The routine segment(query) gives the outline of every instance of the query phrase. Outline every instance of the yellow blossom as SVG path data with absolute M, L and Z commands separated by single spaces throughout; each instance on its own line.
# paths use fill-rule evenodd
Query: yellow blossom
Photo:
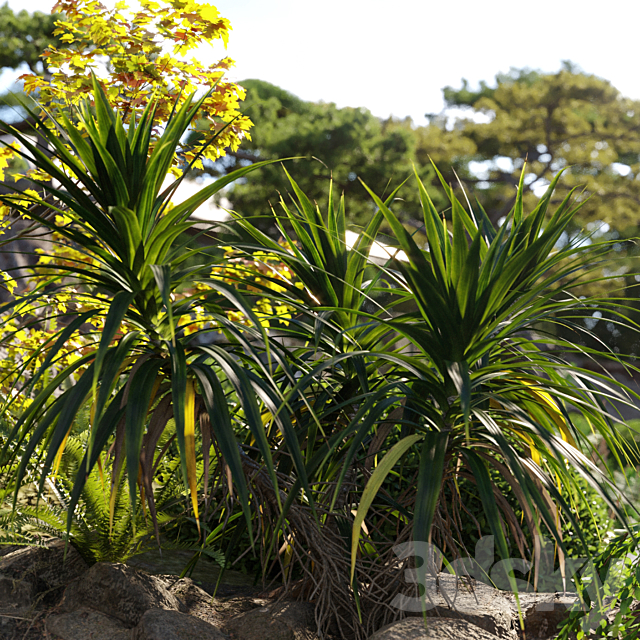
M 192 0 L 141 1 L 139 10 L 127 9 L 125 2 L 120 2 L 112 9 L 92 0 L 58 0 L 53 9 L 66 17 L 56 22 L 55 33 L 61 42 L 61 47 L 49 47 L 42 56 L 51 73 L 49 79 L 27 74 L 22 77 L 26 93 L 38 92 L 40 102 L 47 107 L 74 105 L 92 93 L 91 70 L 96 72 L 110 101 L 124 116 L 126 121 L 139 115 L 152 97 L 156 100 L 155 122 L 159 127 L 166 121 L 176 102 L 181 105 L 189 94 L 199 90 L 213 90 L 197 114 L 198 127 L 207 137 L 218 136 L 205 150 L 204 158 L 214 160 L 224 155 L 227 148 L 236 150 L 243 138 L 247 138 L 252 122 L 240 112 L 240 102 L 246 97 L 243 89 L 225 79 L 224 74 L 233 63 L 228 57 L 210 65 L 204 65 L 198 58 L 184 59 L 184 54 L 205 44 L 220 40 L 226 45 L 231 27 L 213 5 Z M 186 148 L 174 158 L 174 173 L 180 175 L 179 167 L 196 159 L 197 149 Z M 100 61 L 109 58 L 109 73 L 105 76 L 99 69 Z M 230 124 L 222 131 L 224 123 Z

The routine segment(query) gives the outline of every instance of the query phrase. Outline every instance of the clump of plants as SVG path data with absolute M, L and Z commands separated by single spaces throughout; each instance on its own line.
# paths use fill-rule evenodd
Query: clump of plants
M 604 550 L 595 557 L 593 569 L 585 579 L 575 581 L 584 606 L 574 608 L 567 620 L 559 626 L 558 640 L 594 638 L 621 638 L 632 640 L 640 637 L 640 624 L 638 620 L 637 610 L 640 593 L 640 565 L 638 561 L 638 527 L 636 524 L 630 531 L 620 533 L 610 541 Z
M 401 566 L 392 547 L 403 541 L 434 541 L 453 558 L 474 554 L 464 547 L 464 520 L 472 516 L 459 489 L 462 481 L 481 503 L 490 532 L 494 535 L 498 557 L 506 561 L 513 546 L 536 567 L 541 534 L 554 537 L 561 564 L 566 552 L 560 518 L 576 533 L 572 545 L 588 547 L 583 529 L 592 494 L 584 490 L 584 483 L 596 489 L 617 518 L 627 521 L 610 474 L 592 462 L 589 452 L 597 456 L 590 439 L 576 427 L 566 407 L 576 406 L 594 433 L 601 434 L 619 456 L 615 418 L 602 408 L 604 403 L 617 397 L 632 407 L 632 394 L 606 376 L 576 366 L 571 358 L 586 351 L 582 345 L 543 331 L 544 322 L 574 327 L 586 302 L 570 294 L 594 264 L 594 255 L 606 256 L 607 246 L 588 246 L 558 242 L 577 209 L 568 197 L 552 215 L 549 211 L 555 181 L 532 213 L 525 214 L 520 198 L 500 229 L 495 231 L 482 210 L 465 209 L 445 182 L 442 186 L 451 202 L 451 221 L 442 217 L 419 181 L 427 245 L 420 248 L 392 213 L 393 196 L 385 203 L 370 193 L 379 210 L 352 249 L 346 248 L 344 202 L 332 206 L 324 217 L 291 180 L 294 207 L 282 202 L 283 214 L 273 218 L 293 250 L 277 254 L 305 286 L 307 297 L 294 323 L 278 332 L 300 340 L 293 356 L 323 372 L 323 387 L 316 390 L 314 411 L 300 411 L 298 422 L 311 436 L 303 440 L 315 477 L 332 488 L 323 493 L 335 518 L 351 532 L 343 535 L 351 549 L 350 586 L 332 585 L 348 599 L 350 589 L 358 593 L 363 609 L 369 599 L 371 628 L 398 615 L 389 605 L 389 591 L 381 587 L 376 571 L 388 572 L 389 585 L 397 578 L 385 568 Z M 384 220 L 399 242 L 397 258 L 364 277 L 369 250 Z M 246 221 L 238 221 L 257 241 L 256 245 L 278 252 L 276 245 Z M 503 494 L 505 482 L 516 499 L 520 517 Z M 618 355 L 591 351 L 591 355 L 618 361 Z M 538 570 L 532 572 L 531 585 L 538 586 Z M 333 356 L 319 365 L 323 353 Z M 332 375 L 337 385 L 328 391 Z
M 60 465 L 48 479 L 43 492 L 30 501 L 20 499 L 15 509 L 6 506 L 0 516 L 4 542 L 23 545 L 38 544 L 51 537 L 66 539 L 80 554 L 89 565 L 98 562 L 122 562 L 134 555 L 155 547 L 153 532 L 149 516 L 145 514 L 143 505 L 138 505 L 136 511 L 132 512 L 127 486 L 123 483 L 112 492 L 111 465 L 98 464 L 89 475 L 73 511 L 70 525 L 68 525 L 68 507 L 73 478 L 77 475 L 85 450 L 82 436 L 70 436 L 66 444 Z M 182 504 L 181 483 L 175 481 L 157 489 L 155 499 L 161 506 L 157 515 L 158 524 L 162 527 L 175 519 L 175 514 L 165 512 L 164 508 L 172 508 L 174 503 Z

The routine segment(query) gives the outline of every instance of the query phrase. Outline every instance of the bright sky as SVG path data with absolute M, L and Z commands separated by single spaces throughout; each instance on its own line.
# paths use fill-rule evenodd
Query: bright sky
M 640 100 L 637 24 L 640 13 L 636 0 L 618 0 L 612 4 L 582 3 L 566 0 L 539 0 L 533 3 L 516 3 L 504 0 L 442 2 L 431 0 L 322 0 L 211 0 L 234 27 L 227 53 L 238 63 L 231 79 L 258 78 L 271 82 L 307 100 L 333 102 L 340 106 L 365 106 L 378 116 L 411 116 L 416 124 L 424 124 L 424 114 L 438 112 L 443 108 L 441 88 L 447 85 L 457 87 L 464 76 L 475 86 L 481 79 L 491 81 L 497 72 L 524 66 L 550 71 L 559 70 L 561 60 L 570 59 L 585 71 L 609 79 L 624 95 Z M 54 0 L 8 0 L 11 8 L 50 11 Z

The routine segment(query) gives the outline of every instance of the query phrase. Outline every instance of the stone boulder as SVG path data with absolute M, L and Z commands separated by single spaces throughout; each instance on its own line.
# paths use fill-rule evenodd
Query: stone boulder
M 476 580 L 460 577 L 447 573 L 441 573 L 436 577 L 427 575 L 426 584 L 426 613 L 427 617 L 462 619 L 504 640 L 517 640 L 516 622 L 512 606 L 505 593 Z M 393 604 L 410 615 L 422 616 L 421 606 L 417 598 L 408 598 Z M 413 577 L 408 575 L 407 582 Z
M 230 637 L 219 629 L 224 621 L 274 603 L 269 600 L 248 595 L 237 595 L 251 590 L 245 585 L 229 585 L 228 592 L 235 595 L 215 599 L 188 577 L 181 579 L 174 575 L 148 575 L 124 564 L 98 563 L 89 569 L 72 547 L 65 550 L 65 544 L 58 540 L 40 548 L 5 548 L 0 555 L 0 640 L 39 640 L 44 637 L 60 640 L 178 640 L 196 638 L 204 640 L 226 640 Z M 265 628 L 256 631 L 256 637 L 267 638 L 277 628 L 285 629 L 288 637 L 302 640 L 314 636 L 304 625 L 313 625 L 313 606 L 299 603 L 285 603 L 275 606 L 276 622 L 269 621 Z
M 266 607 L 274 603 L 270 600 L 265 598 L 258 598 L 242 596 L 234 597 L 216 598 L 213 604 L 217 615 L 226 620 L 234 618 L 248 612 L 262 607 Z
M 139 623 L 132 631 L 131 640 L 228 640 L 228 636 L 222 632 L 216 627 L 198 618 L 177 611 L 158 609 L 153 608 L 145 612 Z
M 71 583 L 65 591 L 61 604 L 62 611 L 71 612 L 88 607 L 117 619 L 130 628 L 138 624 L 146 611 L 152 608 L 167 609 L 181 611 L 186 607 L 167 589 L 163 580 L 157 577 L 141 573 L 124 564 L 114 563 L 96 563 L 80 578 Z
M 572 608 L 579 605 L 577 594 L 545 593 L 519 593 L 520 608 L 523 616 L 524 626 L 524 634 L 519 634 L 527 640 L 549 640 L 557 634 L 558 625 L 567 619 Z M 516 602 L 514 594 L 507 594 L 511 602 L 518 629 L 520 629 Z
M 82 558 L 72 546 L 66 546 L 62 540 L 52 540 L 42 546 L 35 547 L 17 546 L 9 546 L 1 549 L 0 558 L 0 639 L 25 637 L 25 628 L 36 634 L 38 625 L 35 621 L 41 611 L 53 605 L 57 604 L 66 585 L 85 571 L 87 566 Z
M 95 610 L 86 608 L 82 608 L 72 612 L 59 615 L 49 616 L 46 621 L 46 631 L 54 637 L 66 640 L 104 640 L 131 640 L 131 630 L 120 621 Z
M 369 640 L 496 640 L 496 636 L 477 626 L 463 619 L 439 618 L 429 617 L 426 621 L 421 618 L 412 617 L 387 625 L 369 637 Z
M 164 584 L 167 590 L 178 599 L 181 604 L 180 611 L 196 617 L 211 624 L 217 624 L 221 622 L 222 616 L 218 610 L 217 601 L 213 600 L 211 595 L 200 587 L 190 578 L 184 578 L 178 579 L 174 576 L 168 575 L 157 576 Z
M 270 599 L 249 596 L 221 597 L 212 598 L 211 594 L 200 587 L 190 578 L 183 578 L 179 579 L 171 575 L 159 575 L 158 577 L 164 582 L 169 592 L 176 596 L 183 606 L 182 611 L 215 625 L 220 626 L 223 621 L 255 609 L 273 604 Z
M 22 547 L 18 549 L 0 557 L 0 575 L 19 582 L 31 585 L 32 595 L 48 593 L 54 596 L 59 596 L 63 588 L 80 576 L 87 570 L 87 565 L 80 554 L 70 545 L 66 544 L 63 540 L 53 540 L 44 546 L 40 547 Z
M 271 604 L 243 613 L 228 620 L 223 627 L 234 639 L 241 640 L 317 640 L 317 634 L 315 628 L 314 605 L 307 602 L 285 602 Z
M 210 596 L 189 579 L 179 579 L 174 576 L 154 576 L 145 574 L 123 564 L 97 563 L 80 578 L 68 586 L 60 603 L 61 615 L 50 616 L 47 621 L 47 632 L 62 640 L 84 640 L 88 638 L 122 640 L 228 640 L 227 636 L 212 623 L 218 621 Z
M 30 581 L 26 579 L 14 578 L 0 574 L 0 614 L 9 615 L 18 615 L 23 614 L 29 610 L 33 606 L 36 593 L 34 586 Z

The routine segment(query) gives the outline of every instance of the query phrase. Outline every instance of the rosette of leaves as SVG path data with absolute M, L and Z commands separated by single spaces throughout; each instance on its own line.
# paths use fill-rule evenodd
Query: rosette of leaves
M 529 534 L 540 533 L 542 525 L 556 538 L 561 564 L 565 551 L 559 520 L 565 518 L 588 549 L 571 501 L 585 501 L 575 477 L 581 477 L 597 490 L 621 523 L 628 522 L 610 473 L 593 463 L 599 457 L 590 441 L 572 424 L 569 409 L 577 410 L 606 441 L 617 457 L 621 450 L 611 403 L 622 402 L 632 409 L 638 396 L 605 372 L 595 372 L 577 364 L 576 356 L 620 362 L 616 353 L 586 349 L 578 340 L 587 329 L 577 322 L 586 303 L 608 308 L 626 304 L 620 299 L 582 300 L 570 292 L 587 278 L 595 263 L 605 260 L 608 246 L 565 242 L 566 231 L 580 205 L 574 205 L 569 194 L 552 214 L 548 208 L 560 174 L 554 179 L 532 213 L 526 214 L 523 205 L 523 172 L 514 208 L 497 231 L 479 205 L 475 211 L 464 207 L 443 179 L 442 184 L 451 205 L 449 224 L 437 209 L 418 178 L 427 245 L 420 248 L 386 204 L 370 192 L 407 259 L 393 261 L 394 270 L 387 273 L 396 282 L 399 298 L 414 304 L 414 310 L 385 321 L 385 325 L 410 341 L 411 351 L 395 372 L 408 378 L 411 389 L 404 412 L 412 416 L 380 461 L 364 489 L 353 527 L 352 572 L 362 525 L 369 505 L 393 468 L 411 451 L 417 454 L 413 539 L 429 540 L 434 518 L 454 528 L 455 510 L 461 510 L 457 482 L 463 477 L 475 486 L 500 555 L 506 562 L 510 555 L 507 531 L 524 556 L 525 539 L 517 519 L 491 477 L 501 477 L 518 499 Z M 570 327 L 578 341 L 558 337 L 547 328 L 554 325 Z M 537 568 L 540 555 L 538 536 L 530 556 Z M 443 491 L 448 485 L 452 499 L 446 501 Z M 452 542 L 441 534 L 441 543 Z
M 69 112 L 50 117 L 54 127 L 48 126 L 33 112 L 37 132 L 53 150 L 46 154 L 37 142 L 6 125 L 2 128 L 21 141 L 25 158 L 54 181 L 32 179 L 37 191 L 2 195 L 2 204 L 68 240 L 85 260 L 73 260 L 43 266 L 47 275 L 27 296 L 33 298 L 56 291 L 82 290 L 83 312 L 74 314 L 72 305 L 67 313 L 68 323 L 53 336 L 41 366 L 28 382 L 36 390 L 72 333 L 96 316 L 103 316 L 103 329 L 97 343 L 43 385 L 15 424 L 3 450 L 5 464 L 18 457 L 17 488 L 32 457 L 40 458 L 40 488 L 59 461 L 79 410 L 89 401 L 91 405 L 90 432 L 84 457 L 69 498 L 68 524 L 89 474 L 106 448 L 113 452 L 112 500 L 125 467 L 128 475 L 129 493 L 135 511 L 139 485 L 155 520 L 152 479 L 159 455 L 157 444 L 166 427 L 174 428 L 184 478 L 196 520 L 199 508 L 198 475 L 196 471 L 196 428 L 201 414 L 209 415 L 202 436 L 205 487 L 208 479 L 210 446 L 214 438 L 234 481 L 237 494 L 249 521 L 248 493 L 234 424 L 240 415 L 277 486 L 257 399 L 260 392 L 273 404 L 279 391 L 269 386 L 263 352 L 268 350 L 266 334 L 247 301 L 233 288 L 211 275 L 215 260 L 201 253 L 183 233 L 193 229 L 190 213 L 219 190 L 251 169 L 244 168 L 210 185 L 175 208 L 169 202 L 181 180 L 162 190 L 178 145 L 190 122 L 207 97 L 189 98 L 174 110 L 152 148 L 156 102 L 150 102 L 139 119 L 125 124 L 120 113 L 113 110 L 100 84 L 93 78 L 94 101 L 81 103 L 72 120 Z M 198 344 L 198 331 L 185 331 L 199 317 L 200 328 L 212 324 L 226 336 L 222 346 Z M 251 326 L 231 322 L 226 315 L 231 308 L 249 317 Z M 201 282 L 206 288 L 184 296 L 179 289 Z

